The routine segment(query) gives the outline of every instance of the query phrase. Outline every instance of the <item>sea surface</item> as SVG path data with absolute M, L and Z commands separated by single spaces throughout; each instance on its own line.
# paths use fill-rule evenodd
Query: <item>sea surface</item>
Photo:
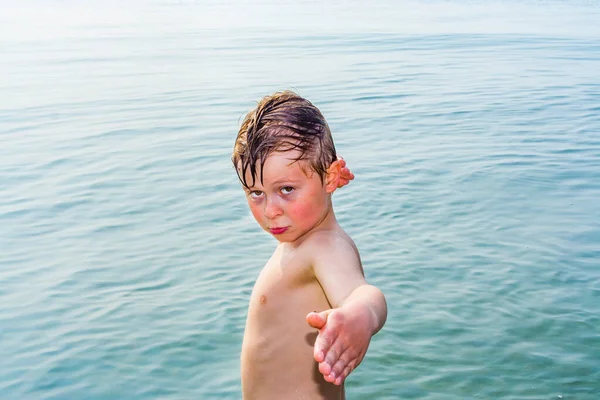
M 275 240 L 261 230 L 250 215 L 229 158 L 241 118 L 264 95 L 291 88 L 315 103 L 328 118 L 338 150 L 357 177 L 333 196 L 338 218 L 360 248 L 368 281 L 384 290 L 390 314 L 386 326 L 373 340 L 365 361 L 347 380 L 348 399 L 478 399 L 600 399 L 600 4 L 595 1 L 305 1 L 243 0 L 0 1 L 0 400 L 101 399 L 240 399 L 239 356 L 248 300 L 256 277 L 275 246 Z

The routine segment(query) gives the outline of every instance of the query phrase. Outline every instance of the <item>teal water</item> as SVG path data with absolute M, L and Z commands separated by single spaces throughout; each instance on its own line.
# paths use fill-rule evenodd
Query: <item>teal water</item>
M 375 339 L 363 364 L 348 380 L 349 399 L 563 399 L 596 400 L 600 398 L 600 9 L 596 2 L 536 1 L 327 2 L 158 1 L 54 2 L 41 0 L 18 3 L 1 2 L 0 33 L 0 399 L 240 399 L 239 355 L 247 305 L 253 282 L 274 247 L 274 240 L 260 231 L 248 211 L 228 157 L 242 116 L 264 94 L 291 87 L 320 107 L 329 121 L 339 150 L 356 174 L 356 180 L 334 196 L 338 216 L 361 250 L 368 280 L 386 292 L 390 311 L 387 325 Z

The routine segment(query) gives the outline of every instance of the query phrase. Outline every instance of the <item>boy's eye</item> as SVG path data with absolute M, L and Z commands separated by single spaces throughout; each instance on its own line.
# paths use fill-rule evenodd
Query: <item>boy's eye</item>
M 295 189 L 289 186 L 285 186 L 287 187 L 282 187 L 281 190 L 282 194 L 289 194 Z
M 254 190 L 249 192 L 250 197 L 255 198 L 259 198 L 261 197 L 263 193 L 262 191 Z

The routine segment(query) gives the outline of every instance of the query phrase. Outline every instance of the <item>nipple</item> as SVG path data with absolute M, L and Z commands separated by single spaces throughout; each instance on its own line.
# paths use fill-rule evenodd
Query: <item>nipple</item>
M 266 296 L 265 295 L 261 295 L 260 300 L 261 305 L 262 305 L 266 304 L 267 300 Z

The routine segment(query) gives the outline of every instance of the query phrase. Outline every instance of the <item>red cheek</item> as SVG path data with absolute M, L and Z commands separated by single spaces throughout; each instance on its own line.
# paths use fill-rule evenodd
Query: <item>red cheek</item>
M 314 214 L 314 208 L 313 208 L 308 205 L 306 205 L 302 204 L 304 205 L 299 205 L 293 208 L 291 212 L 297 220 L 301 221 L 305 220 Z
M 315 210 L 316 210 L 314 202 L 309 200 L 297 200 L 294 204 L 289 206 L 287 211 L 289 215 L 295 220 L 300 222 L 309 220 L 315 216 Z

